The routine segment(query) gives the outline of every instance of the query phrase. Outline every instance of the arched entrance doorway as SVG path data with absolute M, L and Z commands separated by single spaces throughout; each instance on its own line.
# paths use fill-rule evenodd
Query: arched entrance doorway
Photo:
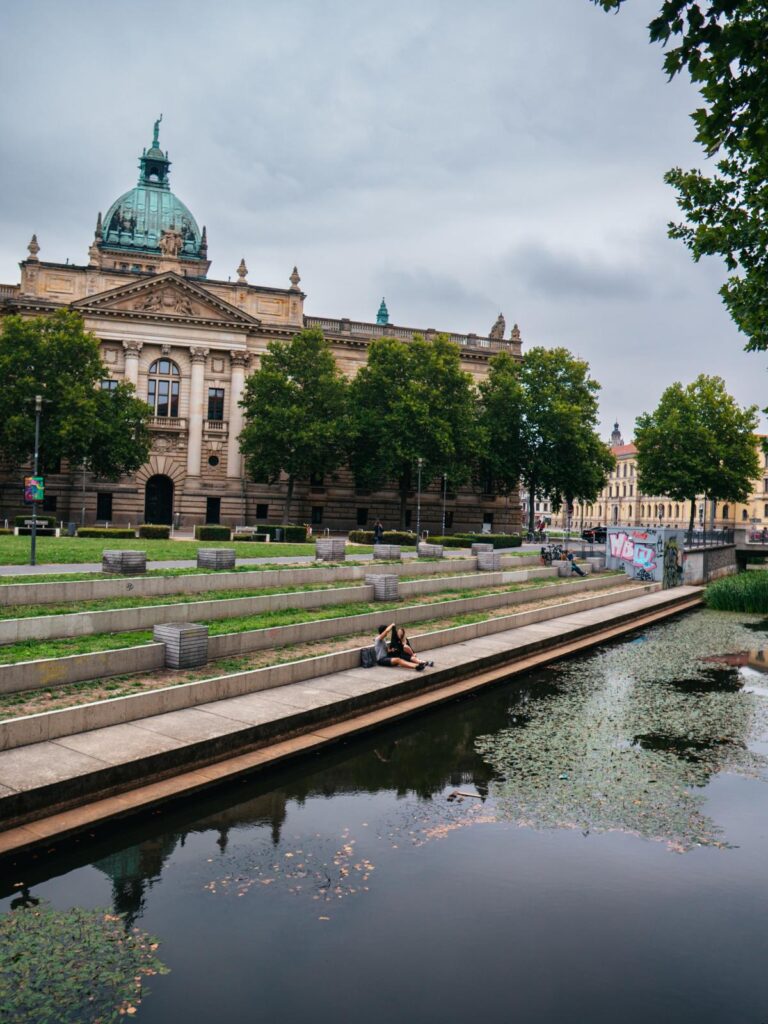
M 174 484 L 170 477 L 158 474 L 147 479 L 145 491 L 145 522 L 149 524 L 172 524 Z

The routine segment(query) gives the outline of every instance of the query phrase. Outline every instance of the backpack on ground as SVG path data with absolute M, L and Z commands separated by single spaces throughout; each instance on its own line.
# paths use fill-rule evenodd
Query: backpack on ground
M 369 647 L 361 649 L 361 666 L 364 668 L 373 668 L 376 664 L 375 652 L 373 647 Z

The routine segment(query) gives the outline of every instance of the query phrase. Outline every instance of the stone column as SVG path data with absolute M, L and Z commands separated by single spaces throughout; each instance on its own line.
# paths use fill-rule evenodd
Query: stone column
M 208 353 L 207 349 L 191 347 L 189 351 L 192 363 L 190 393 L 188 417 L 188 446 L 187 475 L 199 478 L 201 470 L 202 438 L 204 413 L 204 381 L 205 363 Z
M 243 393 L 246 369 L 250 360 L 249 354 L 242 352 L 231 352 L 231 381 L 230 386 L 227 461 L 227 478 L 240 478 L 242 474 L 242 458 L 239 448 L 239 435 L 242 431 L 244 422 L 243 411 L 239 405 Z
M 138 389 L 139 369 L 139 358 L 143 343 L 139 341 L 123 341 L 123 346 L 125 354 L 125 377 L 126 381 L 131 383 Z

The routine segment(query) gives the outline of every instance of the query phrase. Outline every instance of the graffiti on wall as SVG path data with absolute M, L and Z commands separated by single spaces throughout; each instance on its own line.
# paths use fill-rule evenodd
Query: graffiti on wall
M 684 555 L 683 548 L 684 537 L 682 531 L 666 528 L 633 528 L 609 527 L 607 536 L 606 559 L 609 568 L 623 568 L 629 577 L 646 582 L 662 582 L 665 588 L 677 586 L 682 582 L 683 562 Z

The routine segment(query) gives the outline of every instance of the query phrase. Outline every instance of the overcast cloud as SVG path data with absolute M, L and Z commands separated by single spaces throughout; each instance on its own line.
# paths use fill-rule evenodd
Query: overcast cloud
M 608 16 L 585 0 L 392 0 L 388 3 L 294 0 L 280 2 L 172 0 L 106 4 L 79 0 L 4 0 L 0 8 L 2 43 L 0 282 L 14 283 L 32 231 L 37 233 L 44 259 L 85 262 L 97 214 L 136 182 L 138 154 L 151 140 L 152 122 L 162 112 L 161 144 L 171 152 L 171 187 L 208 229 L 211 276 L 227 279 L 245 256 L 251 282 L 284 287 L 293 264 L 299 266 L 309 314 L 372 320 L 383 293 L 395 324 L 486 334 L 499 311 L 521 327 L 524 345 L 565 345 L 588 360 L 602 386 L 603 431 L 618 417 L 628 439 L 635 416 L 653 406 L 671 380 L 690 381 L 698 372 L 719 373 L 740 402 L 765 405 L 765 357 L 747 354 L 716 293 L 724 275 L 718 263 L 693 264 L 682 244 L 666 239 L 666 223 L 677 216 L 673 193 L 661 181 L 666 168 L 701 164 L 688 115 L 699 99 L 685 80 L 668 84 L 661 70 L 662 52 L 647 43 L 646 26 L 661 0 L 631 0 L 619 16 Z

